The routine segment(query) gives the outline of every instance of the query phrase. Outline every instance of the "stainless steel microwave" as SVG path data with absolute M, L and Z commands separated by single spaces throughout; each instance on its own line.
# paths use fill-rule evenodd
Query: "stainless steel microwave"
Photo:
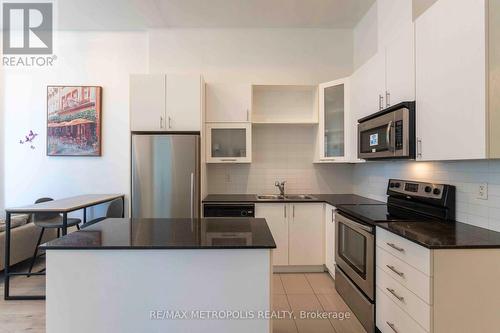
M 403 102 L 359 120 L 358 121 L 358 157 L 361 159 L 389 159 L 394 158 L 405 159 L 415 159 L 415 153 L 416 138 L 415 129 L 415 102 Z

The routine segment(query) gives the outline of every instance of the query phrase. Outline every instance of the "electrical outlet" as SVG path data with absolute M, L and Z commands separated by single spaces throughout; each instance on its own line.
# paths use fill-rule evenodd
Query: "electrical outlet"
M 483 184 L 479 184 L 477 190 L 477 197 L 478 199 L 487 200 L 488 198 L 488 184 L 486 183 L 481 183 Z

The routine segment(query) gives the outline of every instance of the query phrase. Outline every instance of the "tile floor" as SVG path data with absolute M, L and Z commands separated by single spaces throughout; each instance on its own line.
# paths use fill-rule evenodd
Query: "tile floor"
M 273 310 L 278 311 L 292 311 L 295 318 L 291 319 L 275 319 L 273 322 L 273 333 L 366 333 L 363 327 L 336 291 L 334 281 L 327 273 L 307 273 L 303 274 L 291 273 L 274 274 L 273 279 Z M 316 312 L 329 314 L 333 318 L 327 319 L 321 319 L 301 318 L 301 311 L 311 314 Z M 344 315 L 343 319 L 339 315 Z

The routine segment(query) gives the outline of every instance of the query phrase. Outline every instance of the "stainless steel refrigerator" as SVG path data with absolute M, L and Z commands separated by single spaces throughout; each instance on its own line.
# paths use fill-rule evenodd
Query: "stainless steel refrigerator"
M 133 218 L 196 218 L 200 216 L 200 136 L 191 134 L 132 134 L 132 161 L 131 165 L 132 175 L 131 204 Z

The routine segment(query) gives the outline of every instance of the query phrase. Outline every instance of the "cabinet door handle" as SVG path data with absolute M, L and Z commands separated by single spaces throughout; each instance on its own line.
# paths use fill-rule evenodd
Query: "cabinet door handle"
M 172 128 L 171 123 L 171 118 L 169 115 L 168 120 L 168 128 L 171 129 Z
M 247 118 L 246 116 L 247 121 L 251 120 L 249 118 L 249 111 L 247 108 L 246 112 Z
M 392 248 L 400 252 L 405 252 L 405 249 L 397 246 L 393 243 L 387 243 L 389 242 L 385 243 Z
M 404 302 L 404 297 L 400 296 L 396 293 L 394 289 L 390 288 L 386 288 L 386 290 L 390 293 L 401 302 L 405 303 Z
M 160 116 L 160 128 L 163 128 L 163 118 L 164 117 Z
M 295 218 L 295 205 L 293 205 L 292 210 L 292 217 Z
M 395 323 L 392 323 L 388 321 L 386 321 L 387 325 L 396 333 L 400 333 L 399 332 L 396 328 L 394 324 Z
M 390 92 L 386 91 L 386 107 L 389 107 L 390 105 Z
M 383 102 L 384 98 L 383 95 L 379 95 L 379 110 L 382 110 L 383 108 Z
M 284 205 L 284 217 L 287 218 L 287 207 L 288 206 Z
M 334 211 L 332 208 L 331 213 L 331 222 L 334 223 Z
M 237 159 L 235 158 L 228 158 L 230 159 L 227 158 L 225 159 L 221 159 L 221 161 L 226 161 L 224 162 L 228 161 L 227 162 L 233 161 L 237 161 Z
M 422 157 L 422 140 L 421 138 L 417 138 L 417 158 L 421 159 Z
M 405 278 L 405 274 L 404 273 L 397 270 L 394 266 L 390 265 L 386 265 L 387 269 L 388 268 L 392 271 L 399 276 L 403 278 Z

